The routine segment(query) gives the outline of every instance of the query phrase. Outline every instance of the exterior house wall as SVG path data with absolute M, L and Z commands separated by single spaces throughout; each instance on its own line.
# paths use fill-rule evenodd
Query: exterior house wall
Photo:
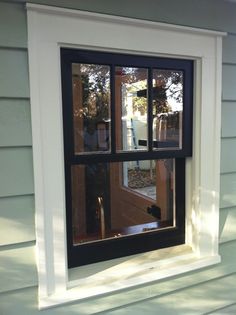
M 221 171 L 220 253 L 223 261 L 214 267 L 204 269 L 129 290 L 106 296 L 43 311 L 45 315 L 61 314 L 78 315 L 101 313 L 106 314 L 210 314 L 236 314 L 236 153 L 236 126 L 235 122 L 236 112 L 236 22 L 235 18 L 236 4 L 220 0 L 146 0 L 135 1 L 81 0 L 30 0 L 32 2 L 131 17 L 229 32 L 223 40 L 222 142 Z M 34 190 L 32 156 L 27 44 L 27 30 L 25 1 L 0 1 L 0 228 L 0 315 L 28 315 L 40 314 L 37 308 L 37 275 L 35 262 L 34 205 Z

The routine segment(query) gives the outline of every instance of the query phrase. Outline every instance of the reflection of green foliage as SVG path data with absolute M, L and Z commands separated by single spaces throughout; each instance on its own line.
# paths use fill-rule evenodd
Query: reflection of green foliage
M 133 100 L 133 110 L 135 111 L 139 111 L 141 115 L 142 115 L 146 114 L 147 110 L 147 99 L 143 97 L 134 97 Z
M 110 90 L 110 75 L 109 68 L 99 65 L 81 65 L 82 70 L 81 81 L 82 79 L 83 99 L 83 114 L 85 122 L 89 125 L 93 125 L 95 126 L 97 122 L 107 120 L 109 117 Z
M 110 74 L 109 67 L 100 65 L 84 64 L 81 67 L 81 75 L 83 90 L 83 114 L 85 121 L 93 121 L 94 124 L 99 121 L 106 120 L 109 118 L 110 90 Z M 181 71 L 167 70 L 154 70 L 153 80 L 154 78 L 153 97 L 153 115 L 156 116 L 161 113 L 171 112 L 171 107 L 168 103 L 168 98 L 172 98 L 178 103 L 182 103 L 183 91 L 183 74 Z M 147 114 L 147 95 L 143 96 L 134 96 L 138 89 L 142 90 L 146 89 L 147 72 L 146 69 L 126 67 L 120 67 L 120 73 L 122 76 L 122 84 L 126 85 L 127 91 L 133 94 L 133 111 L 139 111 L 141 115 Z M 138 86 L 140 82 L 140 87 Z
M 182 103 L 183 91 L 183 75 L 181 71 L 165 70 L 154 70 L 154 79 L 156 83 L 154 83 L 153 92 L 153 115 L 156 116 L 161 113 L 166 113 L 172 111 L 171 107 L 168 103 L 168 97 L 174 99 L 178 103 Z M 147 111 L 147 101 L 146 97 L 133 97 L 133 107 L 134 111 L 139 111 L 143 116 Z M 131 77 L 135 77 L 134 75 Z

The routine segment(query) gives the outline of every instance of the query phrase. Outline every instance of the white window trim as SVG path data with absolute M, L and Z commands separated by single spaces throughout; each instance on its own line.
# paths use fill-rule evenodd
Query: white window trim
M 39 279 L 39 305 L 41 309 L 110 292 L 161 279 L 188 271 L 218 263 L 220 259 L 218 252 L 220 146 L 222 39 L 224 33 L 133 19 L 39 5 L 27 4 L 31 109 L 32 117 L 36 218 L 36 235 L 37 263 Z M 91 50 L 126 52 L 137 54 L 195 59 L 194 111 L 193 146 L 193 157 L 187 159 L 186 190 L 186 245 L 179 246 L 123 258 L 78 268 L 69 272 L 67 268 L 67 259 L 65 213 L 65 194 L 62 107 L 60 61 L 60 47 L 87 48 Z M 111 275 L 111 282 L 107 285 L 102 282 L 104 274 L 107 281 Z M 137 271 L 140 276 L 134 276 Z M 114 281 L 114 274 L 118 274 Z

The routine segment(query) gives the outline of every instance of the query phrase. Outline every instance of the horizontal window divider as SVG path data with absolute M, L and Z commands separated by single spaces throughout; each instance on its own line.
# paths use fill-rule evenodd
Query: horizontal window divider
M 178 151 L 169 150 L 171 151 L 162 150 L 164 151 L 160 151 L 156 152 L 155 151 L 147 152 L 124 152 L 113 154 L 102 154 L 104 153 L 90 154 L 80 155 L 72 157 L 71 161 L 67 161 L 74 165 L 79 164 L 97 163 L 116 162 L 130 161 L 143 160 L 154 160 L 163 159 L 180 158 L 184 158 L 190 155 L 184 153 L 182 150 Z

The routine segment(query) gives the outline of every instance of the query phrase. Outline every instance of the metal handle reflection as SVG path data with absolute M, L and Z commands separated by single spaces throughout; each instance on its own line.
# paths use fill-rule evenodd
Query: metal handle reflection
M 104 239 L 105 237 L 105 217 L 104 212 L 103 199 L 102 197 L 98 197 L 99 210 L 98 208 L 99 214 L 100 224 L 101 238 Z

